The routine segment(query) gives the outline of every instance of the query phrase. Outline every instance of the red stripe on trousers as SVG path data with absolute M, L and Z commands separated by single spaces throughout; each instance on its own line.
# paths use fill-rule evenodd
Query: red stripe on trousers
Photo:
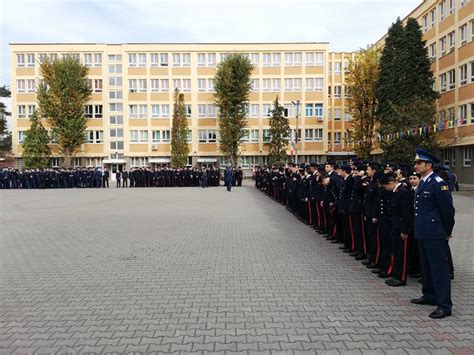
M 391 260 L 389 268 L 387 272 L 387 274 L 391 275 L 392 273 L 395 260 L 395 258 L 393 254 L 391 257 Z
M 403 265 L 401 279 L 402 282 L 406 282 L 407 270 L 407 256 L 408 240 L 404 240 L 403 242 L 404 244 L 404 248 Z
M 378 224 L 377 223 L 376 232 L 376 238 L 377 246 L 376 259 L 375 264 L 377 264 L 378 266 L 380 259 L 380 232 Z
M 349 225 L 351 237 L 352 242 L 352 246 L 351 251 L 354 251 L 355 247 L 355 240 L 353 231 L 352 220 L 351 216 L 349 214 L 348 219 L 349 217 Z
M 363 244 L 364 255 L 367 255 L 367 247 L 366 242 L 365 229 L 365 225 L 363 217 L 363 215 L 361 215 L 361 219 L 362 225 L 361 223 L 362 228 Z
M 312 218 L 312 211 L 311 200 L 308 200 L 309 216 L 309 224 L 312 224 L 313 223 Z

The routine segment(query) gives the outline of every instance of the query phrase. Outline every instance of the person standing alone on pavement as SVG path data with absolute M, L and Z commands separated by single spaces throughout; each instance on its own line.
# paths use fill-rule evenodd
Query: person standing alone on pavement
M 233 181 L 233 171 L 230 165 L 229 164 L 226 168 L 224 175 L 224 181 L 227 188 L 227 191 L 231 192 L 231 189 Z

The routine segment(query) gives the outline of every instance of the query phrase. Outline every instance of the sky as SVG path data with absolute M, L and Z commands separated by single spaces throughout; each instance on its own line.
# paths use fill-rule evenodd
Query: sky
M 0 85 L 10 84 L 9 43 L 25 43 L 46 42 L 50 43 L 73 42 L 101 43 L 182 42 L 329 42 L 331 51 L 353 51 L 373 43 L 383 36 L 392 22 L 409 14 L 423 0 L 215 0 L 28 0 L 0 0 Z

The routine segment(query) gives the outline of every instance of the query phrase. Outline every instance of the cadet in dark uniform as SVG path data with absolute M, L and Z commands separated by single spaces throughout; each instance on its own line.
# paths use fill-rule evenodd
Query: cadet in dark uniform
M 412 299 L 411 302 L 417 304 L 429 304 L 438 306 L 429 316 L 436 319 L 440 319 L 451 315 L 452 309 L 450 272 L 447 257 L 446 240 L 450 239 L 454 225 L 454 217 L 455 213 L 452 197 L 447 183 L 433 172 L 433 165 L 439 162 L 437 158 L 427 151 L 417 148 L 415 159 L 415 170 L 422 176 L 416 192 L 415 199 L 414 235 L 418 243 L 420 256 L 423 284 L 421 297 L 417 299 Z

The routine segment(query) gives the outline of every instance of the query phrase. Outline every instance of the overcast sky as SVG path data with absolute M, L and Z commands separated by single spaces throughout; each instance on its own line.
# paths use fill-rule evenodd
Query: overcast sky
M 404 17 L 423 0 L 215 0 L 51 0 L 0 0 L 0 32 L 1 42 L 0 65 L 0 85 L 10 84 L 9 43 L 33 42 L 81 42 L 116 43 L 139 42 L 301 42 L 330 42 L 330 51 L 352 51 L 373 43 L 386 33 L 387 29 L 398 16 Z

